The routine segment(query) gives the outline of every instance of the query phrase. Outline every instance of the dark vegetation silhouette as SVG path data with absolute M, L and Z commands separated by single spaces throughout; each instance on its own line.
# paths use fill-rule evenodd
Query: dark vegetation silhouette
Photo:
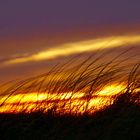
M 133 140 L 140 139 L 140 108 L 139 104 L 140 82 L 140 65 L 139 61 L 133 65 L 128 62 L 133 58 L 127 57 L 121 57 L 129 51 L 123 52 L 112 59 L 108 61 L 102 61 L 107 54 L 108 53 L 104 53 L 95 57 L 92 55 L 81 62 L 77 63 L 76 60 L 79 62 L 79 57 L 74 58 L 64 64 L 58 64 L 48 71 L 47 73 L 18 82 L 11 86 L 1 93 L 1 99 L 3 95 L 7 95 L 7 98 L 1 103 L 0 108 L 7 104 L 7 100 L 13 95 L 19 94 L 21 91 L 23 94 L 23 98 L 25 94 L 33 92 L 37 92 L 38 97 L 40 93 L 44 93 L 51 94 L 56 93 L 56 96 L 60 96 L 67 92 L 72 92 L 70 99 L 65 99 L 62 105 L 60 100 L 54 100 L 48 96 L 48 98 L 42 101 L 38 101 L 35 108 L 32 109 L 30 113 L 26 113 L 26 109 L 28 109 L 28 106 L 25 107 L 23 103 L 23 108 L 20 113 L 16 114 L 8 113 L 0 113 L 0 139 L 16 139 L 23 140 L 27 139 L 38 140 L 44 139 L 51 140 L 84 140 L 82 139 L 93 140 L 95 139 L 100 140 L 126 140 Z M 109 97 L 113 99 L 113 101 L 109 106 L 105 106 L 99 110 L 95 111 L 94 113 L 90 113 L 91 107 L 89 111 L 88 106 L 91 98 L 96 98 L 96 92 L 101 91 L 104 87 L 109 85 L 113 83 L 119 83 L 121 84 L 125 82 L 126 88 L 118 95 L 116 95 Z M 83 109 L 85 111 L 79 114 L 79 111 L 82 105 L 79 103 L 74 110 L 76 111 L 73 114 L 72 97 L 78 92 L 83 92 L 86 94 L 80 99 L 84 99 L 86 103 Z M 52 106 L 47 111 L 43 111 L 50 105 Z M 18 104 L 12 106 L 16 111 Z M 68 105 L 68 107 L 64 106 Z M 19 102 L 20 105 L 20 99 Z

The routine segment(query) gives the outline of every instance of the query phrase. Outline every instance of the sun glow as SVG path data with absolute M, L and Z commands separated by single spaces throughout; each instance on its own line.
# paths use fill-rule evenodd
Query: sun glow
M 109 48 L 113 48 L 127 45 L 136 45 L 136 44 L 140 43 L 140 35 L 126 35 L 122 36 L 112 36 L 99 38 L 91 40 L 82 41 L 71 43 L 70 43 L 59 45 L 55 47 L 51 48 L 47 50 L 45 50 L 38 52 L 35 54 L 30 55 L 25 57 L 17 58 L 9 60 L 4 63 L 5 64 L 9 65 L 10 64 L 15 64 L 28 62 L 33 61 L 40 61 L 49 59 L 53 59 L 62 56 L 67 56 L 80 53 L 93 51 L 105 49 Z
M 122 91 L 124 91 L 126 87 L 122 85 L 118 85 L 112 84 L 112 85 L 104 87 L 101 91 L 97 92 L 98 95 L 103 96 L 110 96 L 115 95 L 121 92 Z
M 87 94 L 82 92 L 77 92 L 75 93 L 71 92 L 61 93 L 57 94 L 57 93 L 52 94 L 44 93 L 37 93 L 19 94 L 10 96 L 7 100 L 5 100 L 8 97 L 6 96 L 1 97 L 0 104 L 2 104 L 4 100 L 6 101 L 5 102 L 0 108 L 0 113 L 18 113 L 22 112 L 29 113 L 37 110 L 38 109 L 43 109 L 44 112 L 47 112 L 48 110 L 53 108 L 56 109 L 56 112 L 61 113 L 68 113 L 70 112 L 74 114 L 75 113 L 79 113 L 81 114 L 87 111 L 90 113 L 92 113 L 100 109 L 113 103 L 113 96 L 116 95 L 121 94 L 121 90 L 122 92 L 125 88 L 125 86 L 123 85 L 117 85 L 116 84 L 108 86 L 104 87 L 101 91 L 94 93 L 88 101 L 87 98 Z

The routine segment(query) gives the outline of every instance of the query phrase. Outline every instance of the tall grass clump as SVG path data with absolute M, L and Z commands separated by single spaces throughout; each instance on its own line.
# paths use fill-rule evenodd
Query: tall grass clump
M 139 83 L 140 79 L 140 63 L 138 62 L 133 65 L 128 63 L 131 58 L 122 56 L 128 52 L 128 50 L 117 55 L 113 58 L 107 61 L 105 57 L 108 53 L 104 53 L 95 57 L 95 55 L 91 55 L 80 62 L 74 58 L 64 64 L 58 64 L 51 68 L 47 73 L 18 82 L 6 89 L 1 95 L 1 97 L 6 94 L 6 98 L 1 98 L 2 100 L 0 107 L 8 104 L 7 101 L 14 95 L 23 94 L 18 98 L 18 102 L 9 107 L 14 110 L 12 111 L 17 110 L 18 105 L 23 106 L 19 108 L 21 112 L 27 112 L 33 102 L 24 103 L 20 102 L 22 99 L 30 93 L 37 93 L 33 96 L 37 96 L 38 99 L 32 109 L 30 109 L 30 112 L 39 111 L 45 111 L 43 112 L 50 111 L 56 114 L 62 114 L 66 113 L 70 114 L 74 112 L 74 114 L 94 112 L 94 107 L 89 107 L 90 101 L 94 98 L 96 98 L 101 95 L 97 95 L 98 92 L 102 91 L 103 88 L 112 84 L 121 84 L 125 85 L 125 89 L 121 92 L 121 98 L 125 98 L 124 100 L 134 101 L 134 102 L 138 103 L 138 96 L 140 87 Z M 40 100 L 39 97 L 42 93 L 47 96 L 45 98 Z M 110 98 L 116 98 L 116 96 L 110 96 Z M 100 101 L 101 102 L 104 100 Z

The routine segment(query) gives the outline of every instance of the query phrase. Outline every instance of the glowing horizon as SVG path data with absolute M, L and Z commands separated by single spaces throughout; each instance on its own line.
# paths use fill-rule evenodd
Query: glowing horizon
M 13 95 L 7 99 L 5 103 L 0 108 L 0 113 L 19 113 L 23 111 L 24 111 L 27 113 L 29 113 L 33 111 L 36 111 L 37 107 L 38 104 L 40 106 L 38 107 L 45 109 L 44 111 L 46 112 L 53 107 L 54 104 L 57 103 L 57 112 L 64 110 L 65 110 L 64 113 L 66 113 L 70 111 L 71 108 L 72 114 L 73 112 L 74 114 L 77 110 L 79 114 L 80 113 L 83 113 L 86 106 L 89 113 L 93 113 L 93 112 L 98 110 L 106 106 L 110 105 L 111 102 L 113 102 L 113 98 L 111 98 L 112 96 L 121 94 L 122 90 L 123 92 L 126 86 L 114 84 L 109 86 L 104 87 L 101 91 L 98 91 L 94 94 L 92 96 L 88 103 L 88 106 L 87 106 L 86 97 L 88 95 L 83 92 L 75 92 L 77 93 L 69 92 L 57 94 L 57 93 L 52 94 L 44 93 L 35 93 L 21 94 Z M 4 103 L 3 102 L 7 97 L 8 96 L 3 96 L 2 100 L 0 100 L 0 104 Z M 65 105 L 63 108 L 62 106 L 65 104 Z M 69 108 L 70 106 L 72 107 L 70 108 Z M 78 110 L 76 109 L 79 108 Z

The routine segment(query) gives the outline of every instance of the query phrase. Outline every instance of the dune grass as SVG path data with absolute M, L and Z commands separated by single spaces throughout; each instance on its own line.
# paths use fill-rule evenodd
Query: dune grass
M 102 61 L 107 54 L 104 53 L 96 57 L 92 56 L 88 57 L 80 63 L 75 63 L 75 58 L 64 64 L 58 64 L 48 71 L 47 73 L 18 82 L 9 87 L 3 92 L 1 94 L 1 103 L 0 108 L 4 107 L 7 103 L 10 98 L 14 95 L 22 94 L 21 99 L 15 104 L 10 105 L 12 110 L 13 108 L 13 113 L 0 113 L 0 119 L 1 123 L 0 130 L 1 134 L 0 135 L 1 139 L 40 139 L 56 140 L 79 139 L 79 140 L 86 139 L 110 140 L 114 139 L 118 140 L 119 139 L 139 139 L 139 133 L 140 127 L 139 123 L 140 113 L 139 103 L 140 83 L 140 63 L 138 62 L 134 65 L 126 63 L 132 58 L 120 58 L 128 51 L 126 51 L 106 62 Z M 116 83 L 120 85 L 124 83 L 125 87 L 123 90 L 119 91 L 120 93 L 109 96 L 111 100 L 107 101 L 109 104 L 104 103 L 103 107 L 95 110 L 95 107 L 89 107 L 92 99 L 101 95 L 96 94 L 101 91 L 105 87 Z M 17 108 L 21 101 L 24 96 L 35 91 L 37 98 L 42 93 L 47 94 L 47 98 L 41 100 L 37 100 L 34 107 L 28 111 L 27 111 L 31 103 L 22 104 L 22 109 L 16 114 L 12 114 L 19 108 Z M 74 107 L 73 102 L 77 98 L 83 101 L 82 103 L 78 101 Z M 82 97 L 76 97 L 78 93 L 85 93 Z M 69 92 L 71 93 L 69 97 L 66 96 Z M 6 98 L 2 99 L 3 95 L 6 95 Z M 55 99 L 58 97 L 64 97 L 62 98 Z M 55 92 L 55 96 L 51 97 Z

